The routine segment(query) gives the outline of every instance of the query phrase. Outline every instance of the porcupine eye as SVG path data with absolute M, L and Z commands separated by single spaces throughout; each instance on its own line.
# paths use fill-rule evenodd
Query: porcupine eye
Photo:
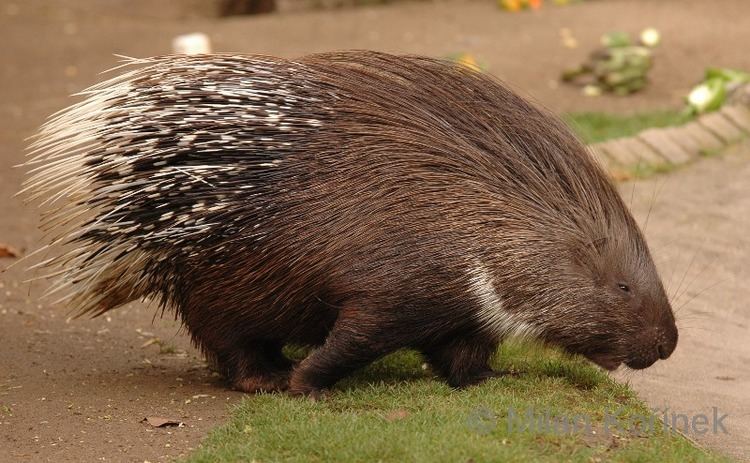
M 630 290 L 629 286 L 623 283 L 618 283 L 617 285 L 620 290 L 627 294 L 631 293 L 630 292 Z

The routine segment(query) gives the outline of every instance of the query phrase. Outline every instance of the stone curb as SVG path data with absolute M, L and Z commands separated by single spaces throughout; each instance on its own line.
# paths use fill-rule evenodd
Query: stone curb
M 589 150 L 598 163 L 616 179 L 632 177 L 631 170 L 645 167 L 660 168 L 684 165 L 703 155 L 721 150 L 750 136 L 750 108 L 743 104 L 727 105 L 718 111 L 701 115 L 683 126 L 647 129 L 633 136 L 613 139 L 590 145 Z

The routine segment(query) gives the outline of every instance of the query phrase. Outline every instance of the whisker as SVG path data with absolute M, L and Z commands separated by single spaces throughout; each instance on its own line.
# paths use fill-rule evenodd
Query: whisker
M 708 286 L 696 294 L 678 307 L 678 310 L 680 310 L 695 299 L 709 290 L 728 280 L 728 278 L 727 278 L 720 280 Z
M 687 292 L 700 277 L 704 275 L 707 270 L 718 260 L 719 256 L 715 256 L 712 260 L 705 265 L 692 279 L 685 288 L 681 294 L 676 295 L 674 302 L 677 303 Z
M 698 249 L 695 249 L 694 253 L 680 281 L 678 287 L 677 287 L 673 296 L 673 300 L 677 300 L 680 290 L 698 255 L 700 248 L 705 242 L 706 237 L 704 237 L 702 242 Z

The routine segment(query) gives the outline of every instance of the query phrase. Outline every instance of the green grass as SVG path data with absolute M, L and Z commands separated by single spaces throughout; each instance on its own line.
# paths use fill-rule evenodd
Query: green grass
M 609 139 L 630 136 L 648 128 L 674 126 L 683 124 L 691 120 L 693 116 L 684 113 L 680 111 L 668 110 L 639 113 L 629 115 L 620 115 L 590 112 L 568 114 L 564 118 L 585 143 L 595 143 Z
M 644 163 L 640 163 L 635 165 L 626 167 L 626 171 L 629 179 L 644 179 L 659 174 L 664 174 L 673 172 L 684 165 L 666 164 L 653 165 Z
M 393 462 L 578 461 L 582 462 L 613 461 L 652 462 L 725 461 L 691 445 L 686 439 L 658 428 L 656 432 L 643 433 L 635 429 L 606 433 L 603 422 L 606 412 L 618 410 L 619 424 L 649 413 L 628 387 L 614 382 L 603 372 L 582 359 L 537 345 L 522 345 L 514 342 L 505 344 L 500 351 L 494 366 L 513 373 L 464 390 L 454 390 L 422 368 L 422 358 L 414 352 L 399 352 L 374 364 L 353 377 L 338 384 L 326 400 L 318 402 L 276 394 L 248 396 L 234 409 L 229 423 L 213 431 L 187 462 L 353 462 L 378 461 Z M 557 433 L 529 430 L 508 430 L 508 417 L 512 409 L 520 416 L 530 409 L 536 417 L 547 413 L 559 417 L 584 414 L 590 417 L 594 433 Z

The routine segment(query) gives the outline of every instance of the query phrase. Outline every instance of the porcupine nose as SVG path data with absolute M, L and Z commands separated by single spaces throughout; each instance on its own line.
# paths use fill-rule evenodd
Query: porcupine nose
M 678 331 L 673 319 L 657 330 L 657 348 L 658 358 L 663 360 L 668 358 L 676 348 L 678 337 Z
M 629 359 L 626 363 L 630 368 L 637 369 L 642 369 L 647 368 L 659 360 L 668 358 L 675 349 L 677 341 L 677 330 L 673 322 L 650 328 L 643 331 L 635 340 L 635 347 Z

